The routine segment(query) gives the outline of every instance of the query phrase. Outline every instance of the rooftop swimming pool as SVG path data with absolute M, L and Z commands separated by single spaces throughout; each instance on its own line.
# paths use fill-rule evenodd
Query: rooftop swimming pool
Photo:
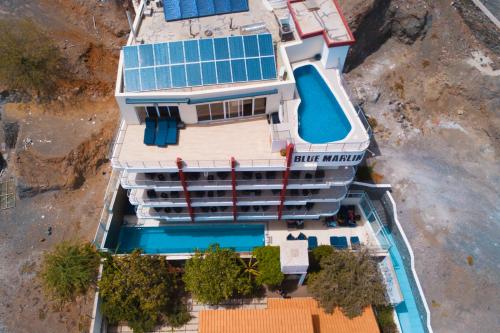
M 224 248 L 232 248 L 236 251 L 241 252 L 251 251 L 255 247 L 264 246 L 264 225 L 260 224 L 199 224 L 195 225 L 162 226 L 158 227 L 122 227 L 120 231 L 117 243 L 117 253 L 128 253 L 137 248 L 141 249 L 147 254 L 157 254 L 162 253 L 166 254 L 191 253 L 198 249 L 201 250 L 208 248 L 211 244 L 217 243 Z
M 314 65 L 304 65 L 295 69 L 294 73 L 296 84 L 301 100 L 298 110 L 298 133 L 302 139 L 313 144 L 322 144 L 342 140 L 348 135 L 352 127 L 350 123 L 335 96 Z

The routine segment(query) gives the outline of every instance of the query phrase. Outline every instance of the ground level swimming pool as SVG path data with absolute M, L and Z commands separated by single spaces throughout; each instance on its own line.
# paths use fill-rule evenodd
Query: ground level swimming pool
M 120 231 L 117 246 L 117 253 L 128 253 L 137 248 L 141 249 L 147 254 L 152 254 L 163 253 L 167 254 L 184 253 L 192 253 L 197 249 L 202 250 L 207 248 L 212 244 L 216 243 L 225 248 L 232 248 L 236 251 L 241 252 L 251 251 L 255 247 L 264 246 L 264 225 L 260 224 L 197 224 L 199 225 L 147 227 L 122 227 Z
M 301 138 L 306 141 L 315 144 L 322 144 L 342 140 L 348 135 L 352 127 L 337 99 L 314 65 L 304 65 L 295 69 L 294 73 L 296 84 L 301 100 L 298 110 L 298 131 Z

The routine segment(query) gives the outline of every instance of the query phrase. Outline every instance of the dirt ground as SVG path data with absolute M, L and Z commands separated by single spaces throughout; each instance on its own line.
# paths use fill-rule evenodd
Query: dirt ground
M 126 41 L 127 23 L 121 1 L 48 1 L 2 0 L 0 4 L 0 16 L 13 14 L 22 17 L 30 17 L 51 35 L 59 46 L 68 62 L 70 80 L 63 82 L 53 101 L 40 103 L 21 94 L 1 95 L 4 99 L 0 104 L 0 142 L 8 142 L 5 124 L 18 124 L 17 148 L 1 151 L 8 163 L 0 179 L 15 177 L 17 184 L 16 208 L 0 211 L 0 251 L 0 332 L 88 332 L 93 299 L 92 293 L 61 309 L 46 299 L 36 276 L 39 266 L 41 254 L 63 240 L 93 240 L 110 171 L 107 152 L 118 124 L 118 110 L 112 95 L 116 76 L 117 58 L 120 47 Z M 52 226 L 52 235 L 46 232 Z
M 416 266 L 432 312 L 432 322 L 435 332 L 495 332 L 499 326 L 500 267 L 498 263 L 500 167 L 498 161 L 500 118 L 498 33 L 467 1 L 377 0 L 340 0 L 357 40 L 348 59 L 346 78 L 374 125 L 375 141 L 371 148 L 376 156 L 367 161 L 374 166 L 379 181 L 393 184 L 400 218 L 416 254 Z M 59 0 L 2 0 L 0 4 L 0 15 L 31 17 L 50 32 L 71 64 L 73 78 L 51 103 L 42 106 L 35 101 L 0 105 L 0 143 L 4 139 L 2 131 L 6 123 L 17 123 L 20 129 L 16 149 L 4 150 L 8 165 L 2 179 L 15 175 L 19 186 L 16 208 L 0 212 L 0 332 L 75 332 L 87 330 L 93 296 L 80 298 L 76 303 L 58 311 L 44 297 L 36 278 L 40 255 L 63 239 L 91 240 L 94 234 L 110 169 L 106 159 L 110 141 L 117 126 L 118 112 L 112 96 L 118 50 L 126 38 L 127 26 L 121 1 Z M 19 102 L 23 97 L 10 95 L 9 100 Z M 54 229 L 52 235 L 46 235 L 49 225 Z
M 500 77 L 498 51 L 499 31 L 492 28 L 487 19 L 477 20 L 481 13 L 474 12 L 475 6 L 465 1 L 456 1 L 451 6 L 449 1 L 381 1 L 377 2 L 363 1 L 360 5 L 351 1 L 345 4 L 351 9 L 350 22 L 355 26 L 358 43 L 366 41 L 367 48 L 360 47 L 351 59 L 347 80 L 374 124 L 375 141 L 371 148 L 376 156 L 367 160 L 373 167 L 380 182 L 392 184 L 399 211 L 399 217 L 416 254 L 416 266 L 432 315 L 432 326 L 436 332 L 497 332 L 499 325 L 500 267 L 498 263 L 500 220 L 500 167 L 498 154 L 500 145 Z M 381 18 L 385 18 L 384 24 L 376 24 Z M 416 38 L 409 38 L 417 30 Z M 470 26 L 471 18 L 477 18 Z

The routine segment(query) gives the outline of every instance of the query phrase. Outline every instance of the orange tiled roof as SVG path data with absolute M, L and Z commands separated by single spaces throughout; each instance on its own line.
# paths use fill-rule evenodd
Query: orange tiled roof
M 326 313 L 319 305 L 317 301 L 311 298 L 294 298 L 290 299 L 268 298 L 268 310 L 284 309 L 291 310 L 301 309 L 302 310 L 309 310 L 312 315 L 315 333 L 328 333 L 332 332 L 339 333 L 380 333 L 375 317 L 374 313 L 371 307 L 367 307 L 361 315 L 352 319 L 345 316 L 338 308 L 331 314 Z
M 222 310 L 204 310 L 200 312 L 199 325 L 199 333 L 314 333 L 311 310 L 301 308 L 293 309 L 278 309 L 244 309 Z

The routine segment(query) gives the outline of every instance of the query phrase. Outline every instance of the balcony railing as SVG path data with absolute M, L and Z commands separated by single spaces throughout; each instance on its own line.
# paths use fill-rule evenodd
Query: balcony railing
M 294 143 L 294 152 L 316 152 L 320 153 L 333 152 L 352 152 L 363 151 L 367 149 L 370 143 L 370 139 L 360 141 L 338 142 L 334 142 L 323 144 L 316 144 L 308 143 L 302 140 L 297 139 L 296 137 L 292 135 L 291 130 L 281 130 L 277 128 L 276 124 L 271 124 L 272 138 L 275 141 L 286 141 L 286 144 Z M 363 118 L 368 125 L 368 123 L 364 115 L 358 106 L 357 112 L 361 119 Z M 371 134 L 371 127 L 369 132 Z
M 339 201 L 346 197 L 348 186 L 340 186 L 322 190 L 318 193 L 314 193 L 310 190 L 289 190 L 285 197 L 285 203 L 290 202 L 330 202 Z M 183 193 L 179 192 L 162 192 L 168 195 L 163 197 L 161 193 L 154 197 L 148 197 L 146 191 L 140 190 L 133 190 L 129 192 L 130 202 L 135 205 L 161 206 L 163 207 L 171 205 L 174 206 L 183 206 L 187 205 Z M 232 191 L 226 191 L 225 195 L 217 195 L 216 191 L 207 191 L 214 193 L 211 196 L 207 193 L 203 191 L 190 191 L 191 203 L 195 205 L 202 204 L 205 206 L 209 204 L 215 204 L 232 203 Z M 240 192 L 235 199 L 239 203 L 243 203 L 262 202 L 269 205 L 277 205 L 280 201 L 280 197 L 279 193 L 275 194 L 268 193 L 271 191 L 265 191 L 264 195 L 246 195 Z M 172 193 L 177 193 L 178 196 L 173 196 Z M 203 196 L 199 196 L 198 193 L 203 193 Z
M 296 178 L 290 177 L 288 181 L 289 186 L 294 186 L 299 185 L 303 186 L 312 185 L 318 185 L 322 184 L 330 186 L 335 185 L 343 185 L 349 183 L 353 180 L 355 173 L 355 167 L 344 168 L 325 170 L 326 177 L 320 178 L 316 177 L 308 178 Z M 124 172 L 121 182 L 123 186 L 127 188 L 132 187 L 165 188 L 181 188 L 181 183 L 177 180 L 163 180 L 141 179 L 142 174 L 137 174 Z M 271 178 L 263 177 L 260 179 L 246 179 L 239 173 L 236 180 L 237 190 L 245 187 L 264 186 L 273 186 L 280 189 L 283 183 L 283 178 Z M 232 184 L 231 180 L 216 179 L 212 180 L 205 179 L 191 180 L 188 179 L 188 188 L 197 187 L 224 187 L 231 188 Z
M 315 218 L 319 216 L 329 216 L 337 213 L 341 203 L 335 202 L 337 203 L 329 203 L 327 208 L 326 206 L 310 209 L 301 209 L 297 210 L 295 207 L 289 211 L 285 205 L 282 216 L 282 219 L 294 218 Z M 178 220 L 187 221 L 191 219 L 190 214 L 184 210 L 178 213 L 174 211 L 166 212 L 162 209 L 157 212 L 154 208 L 146 207 L 139 207 L 137 211 L 138 218 L 147 219 L 153 219 Z M 251 207 L 247 210 L 242 209 L 243 206 L 238 206 L 237 218 L 248 217 L 276 219 L 278 212 L 277 207 L 266 210 L 260 208 L 256 211 Z M 199 211 L 202 209 L 196 206 L 194 216 L 195 220 L 202 219 L 216 220 L 219 219 L 233 219 L 233 214 L 231 209 L 229 206 L 226 211 L 207 212 Z

